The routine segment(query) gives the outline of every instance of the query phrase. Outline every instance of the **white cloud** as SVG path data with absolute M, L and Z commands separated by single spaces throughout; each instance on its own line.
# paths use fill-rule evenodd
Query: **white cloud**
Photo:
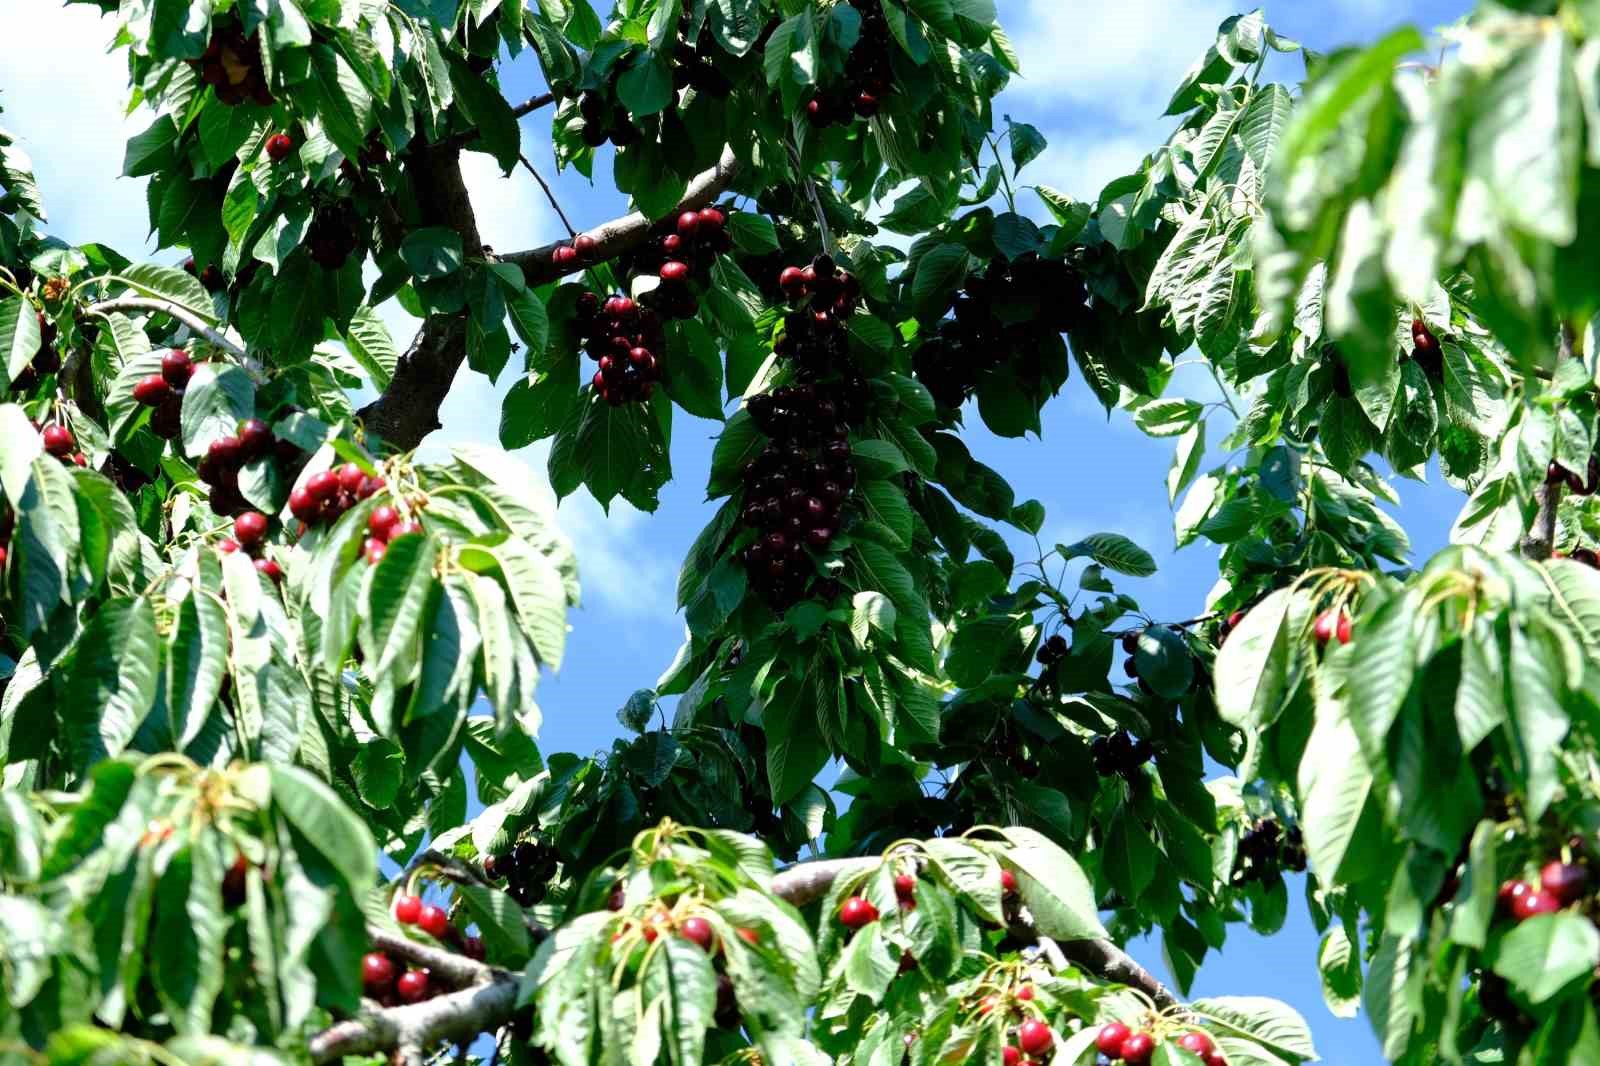
M 1182 76 L 1214 40 L 1218 24 L 1236 9 L 1229 0 L 1123 0 L 1115 4 L 1037 0 L 1026 0 L 1020 13 L 1009 20 L 1022 64 L 1022 76 L 1013 83 L 1014 91 L 1029 96 L 1044 96 L 1061 110 L 1038 117 L 1058 126 L 1076 117 L 1068 105 L 1083 107 L 1102 120 L 1137 122 L 1161 113 Z
M 1142 159 L 1165 141 L 1170 129 L 1163 124 L 1144 123 L 1136 131 L 1102 136 L 1079 131 L 1064 132 L 1053 130 L 1043 131 L 1049 143 L 1047 149 L 1023 170 L 1022 179 L 1026 183 L 1048 185 L 1076 199 L 1094 202 L 1109 181 L 1136 171 Z M 1033 212 L 1036 204 L 1023 202 L 1033 197 L 1032 192 L 1019 194 L 1019 208 Z
M 146 109 L 125 116 L 129 94 L 126 53 L 97 47 L 109 41 L 115 26 L 92 6 L 28 3 L 25 28 L 20 3 L 10 15 L 8 32 L 0 33 L 0 71 L 5 71 L 0 102 L 6 109 L 0 121 L 16 136 L 33 161 L 53 234 L 75 243 L 102 241 L 135 258 L 147 250 L 148 216 L 142 179 L 120 178 L 126 138 L 144 128 L 152 118 Z

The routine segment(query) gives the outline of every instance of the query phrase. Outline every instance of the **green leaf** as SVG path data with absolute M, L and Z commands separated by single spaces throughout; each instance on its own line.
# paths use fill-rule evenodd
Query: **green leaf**
M 345 57 L 327 45 L 315 43 L 309 50 L 311 60 L 308 78 L 299 84 L 306 101 L 318 116 L 328 137 L 348 159 L 357 160 L 364 146 L 373 112 L 373 101 L 370 91 Z
M 430 281 L 445 277 L 461 269 L 464 262 L 463 242 L 460 233 L 445 227 L 424 227 L 408 232 L 401 245 L 400 255 L 419 281 Z
M 966 277 L 968 266 L 968 252 L 961 244 L 945 243 L 935 246 L 924 253 L 918 261 L 912 287 L 912 296 L 919 313 L 925 317 L 936 317 L 947 308 L 951 299 Z
M 1218 712 L 1224 720 L 1240 728 L 1255 728 L 1275 721 L 1289 692 L 1293 662 L 1286 622 L 1293 595 L 1290 589 L 1279 589 L 1248 610 L 1241 622 L 1230 634 L 1217 655 L 1213 672 Z
M 734 211 L 727 216 L 726 228 L 736 247 L 741 251 L 751 255 L 763 255 L 779 251 L 780 246 L 773 223 L 763 215 L 752 211 Z
M 331 788 L 308 772 L 295 766 L 272 764 L 268 768 L 271 781 L 273 805 L 300 833 L 306 842 L 315 847 L 342 877 L 352 893 L 359 896 L 372 887 L 377 879 L 377 846 L 362 820 L 340 801 Z
M 1008 122 L 1008 139 L 1014 175 L 1019 175 L 1027 163 L 1039 157 L 1047 147 L 1046 139 L 1035 127 L 1026 123 Z
M 1159 625 L 1145 628 L 1139 633 L 1134 657 L 1139 679 L 1145 682 L 1157 695 L 1176 700 L 1187 694 L 1193 685 L 1195 676 L 1195 661 L 1187 643 L 1179 633 L 1168 627 Z
M 1191 1004 L 1191 1010 L 1215 1024 L 1218 1029 L 1232 1032 L 1251 1039 L 1277 1054 L 1297 1060 L 1318 1058 L 1310 1030 L 1303 1018 L 1289 1006 L 1277 1000 L 1264 997 L 1231 996 L 1200 999 Z
M 656 114 L 666 109 L 673 99 L 673 90 L 671 66 L 660 54 L 641 50 L 616 81 L 618 98 L 633 116 L 638 117 Z
M 37 314 L 31 304 L 19 296 L 0 300 L 0 363 L 4 364 L 10 381 L 27 369 L 41 348 L 42 340 Z
M 712 1026 L 716 1005 L 717 977 L 707 953 L 697 945 L 681 936 L 666 936 L 660 940 L 642 975 L 642 990 L 646 1001 L 662 1004 L 662 1036 L 670 1062 L 680 1066 L 700 1066 L 704 1053 L 707 1030 Z
M 976 688 L 989 678 L 999 667 L 1004 656 L 1016 649 L 1019 623 L 1016 619 L 1004 616 L 991 616 L 961 625 L 951 640 L 949 652 L 944 669 L 953 682 L 965 688 Z
M 1090 536 L 1070 546 L 1058 546 L 1058 550 L 1066 560 L 1087 556 L 1100 565 L 1117 572 L 1136 577 L 1144 577 L 1156 573 L 1157 567 L 1154 558 L 1146 551 L 1121 534 L 1099 533 Z
M 398 362 L 398 352 L 394 341 L 382 319 L 373 308 L 363 305 L 353 315 L 344 336 L 347 349 L 368 375 L 374 388 L 380 391 L 388 387 Z
M 1013 826 L 1001 831 L 1011 846 L 1005 853 L 1006 860 L 1018 876 L 1019 890 L 1041 935 L 1064 940 L 1103 938 L 1107 935 L 1099 919 L 1093 891 L 1088 879 L 1070 855 L 1047 837 L 1033 829 Z
M 1331 1013 L 1340 1018 L 1352 1018 L 1359 1012 L 1362 983 L 1362 975 L 1359 955 L 1342 924 L 1331 927 L 1323 938 L 1318 951 L 1318 966 L 1321 977 L 1324 1001 Z
M 479 135 L 473 146 L 481 145 L 497 162 L 504 173 L 509 174 L 516 166 L 521 154 L 519 125 L 510 105 L 502 93 L 485 75 L 475 72 L 454 48 L 445 52 L 456 103 Z
M 433 573 L 438 547 L 429 535 L 399 537 L 390 543 L 384 557 L 373 567 L 362 591 L 360 634 L 370 668 L 374 677 L 382 677 L 407 657 L 415 654 L 415 645 L 430 598 L 438 587 Z
M 214 441 L 237 433 L 240 422 L 255 415 L 255 388 L 246 371 L 239 367 L 223 365 L 220 371 L 211 363 L 202 363 L 196 366 L 183 396 L 181 418 L 182 438 L 185 454 L 192 457 L 203 455 Z
M 64 682 L 59 710 L 63 717 L 63 733 L 70 747 L 73 766 L 81 773 L 95 763 L 123 752 L 155 702 L 160 645 L 154 612 L 148 600 L 119 598 L 106 602 L 89 615 L 70 665 L 63 673 Z
M 1508 981 L 1534 1005 L 1545 1003 L 1579 980 L 1586 984 L 1600 960 L 1600 935 L 1586 918 L 1576 913 L 1563 912 L 1536 916 L 1516 924 L 1491 950 L 1492 970 Z

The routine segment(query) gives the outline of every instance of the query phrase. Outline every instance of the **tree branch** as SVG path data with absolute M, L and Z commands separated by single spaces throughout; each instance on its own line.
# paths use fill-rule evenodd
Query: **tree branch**
M 1521 554 L 1527 558 L 1540 561 L 1550 558 L 1554 550 L 1557 532 L 1557 518 L 1562 486 L 1560 482 L 1553 483 L 1548 480 L 1536 490 L 1535 498 L 1537 507 L 1534 520 L 1529 530 L 1520 543 Z M 1575 332 L 1570 324 L 1563 322 L 1560 332 L 1558 360 L 1572 359 L 1576 349 L 1576 339 Z
M 93 304 L 87 308 L 87 313 L 106 316 L 114 312 L 150 312 L 161 313 L 175 319 L 214 345 L 243 360 L 248 357 L 244 349 L 210 326 L 197 316 L 182 306 L 161 298 L 137 296 L 123 296 Z
M 501 257 L 503 261 L 520 265 L 528 284 L 539 284 L 559 278 L 565 274 L 578 272 L 595 263 L 607 261 L 643 243 L 648 239 L 650 229 L 656 220 L 634 212 L 585 231 L 597 241 L 595 251 L 583 262 L 564 270 L 556 268 L 552 261 L 553 250 L 565 241 L 551 243 L 538 248 L 514 253 Z M 726 148 L 715 166 L 693 178 L 673 212 L 702 207 L 712 202 L 731 186 L 739 170 L 739 163 L 731 148 Z
M 431 315 L 399 361 L 388 389 L 358 414 L 368 429 L 401 450 L 411 450 L 439 426 L 438 413 L 465 356 L 466 320 L 462 315 Z M 425 224 L 449 226 L 461 233 L 467 258 L 483 255 L 475 219 L 460 171 L 457 148 L 435 146 L 418 152 L 411 165 L 419 199 L 428 217 Z M 596 241 L 596 249 L 585 261 L 566 270 L 557 269 L 552 262 L 553 249 L 565 240 L 500 258 L 520 266 L 529 284 L 540 284 L 608 260 L 646 241 L 654 221 L 636 212 L 587 231 Z M 738 162 L 729 147 L 715 167 L 693 178 L 675 210 L 701 207 L 714 200 L 730 187 L 738 171 Z
M 316 1035 L 310 1043 L 311 1058 L 320 1064 L 345 1055 L 369 1054 L 389 1048 L 400 1050 L 403 1062 L 417 1061 L 423 1049 L 444 1040 L 461 1040 L 509 1024 L 515 1011 L 518 991 L 517 975 L 373 927 L 368 930 L 374 947 L 427 967 L 442 978 L 468 987 L 418 1004 L 366 1011 L 359 1017 L 343 1021 Z M 1140 990 L 1163 1009 L 1178 1005 L 1181 1001 L 1148 971 L 1109 940 L 1051 941 L 1040 936 L 1026 908 L 1017 908 L 1009 923 L 1012 934 L 1058 948 L 1060 955 L 1092 975 Z M 876 856 L 800 863 L 777 872 L 770 887 L 774 895 L 801 908 L 825 896 L 838 878 L 871 871 L 883 860 Z
M 548 92 L 533 97 L 516 106 L 512 110 L 513 116 L 520 118 L 555 101 L 555 96 Z

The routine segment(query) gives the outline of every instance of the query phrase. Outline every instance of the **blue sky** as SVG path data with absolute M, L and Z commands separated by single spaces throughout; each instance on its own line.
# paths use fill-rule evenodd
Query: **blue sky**
M 1159 116 L 1173 87 L 1211 40 L 1218 21 L 1239 8 L 1214 0 L 999 0 L 1001 19 L 1021 53 L 1025 74 L 1001 98 L 996 111 L 1037 125 L 1051 145 L 1021 176 L 1090 199 L 1110 179 L 1127 172 L 1171 130 Z M 644 516 L 619 501 L 608 517 L 586 496 L 571 497 L 560 506 L 561 523 L 576 542 L 584 589 L 562 672 L 540 684 L 543 750 L 603 751 L 620 731 L 613 713 L 636 688 L 648 687 L 670 660 L 684 632 L 673 598 L 678 562 L 709 515 L 703 492 L 715 425 L 677 412 L 672 460 L 679 477 L 662 491 L 659 511 Z M 33 157 L 56 233 L 77 243 L 97 239 L 135 256 L 145 247 L 144 179 L 119 179 L 124 139 L 149 120 L 124 114 L 128 97 L 123 54 L 105 54 L 111 28 L 92 7 L 59 8 L 39 0 L 0 0 L 3 123 Z M 1043 538 L 1048 545 L 1104 529 L 1126 533 L 1157 555 L 1161 571 L 1144 581 L 1118 581 L 1158 620 L 1195 615 L 1216 577 L 1216 552 L 1203 543 L 1175 553 L 1164 483 L 1172 444 L 1145 438 L 1121 413 L 1108 418 L 1076 376 L 1045 413 L 1043 442 L 995 440 L 974 423 L 967 437 L 976 455 L 1008 476 L 1020 499 L 1038 498 L 1049 510 Z M 1282 997 L 1307 1016 L 1325 1061 L 1346 1066 L 1383 1062 L 1364 1019 L 1338 1020 L 1323 1006 L 1315 963 L 1317 942 L 1295 885 L 1287 928 L 1268 940 L 1236 927 L 1223 954 L 1209 956 L 1195 981 L 1193 995 L 1254 994 Z M 1320 50 L 1367 40 L 1406 20 L 1429 30 L 1458 18 L 1470 5 L 1464 0 L 1295 0 L 1267 8 L 1275 29 Z M 561 225 L 525 172 L 501 179 L 487 156 L 468 155 L 467 172 L 484 239 L 502 253 L 561 237 Z M 545 172 L 573 223 L 583 229 L 614 216 L 625 206 L 604 179 L 592 186 L 578 174 L 552 175 L 547 114 L 535 113 L 523 122 L 524 152 Z M 443 413 L 445 428 L 428 445 L 492 438 L 509 373 L 494 385 L 464 373 Z M 1401 482 L 1399 515 L 1422 559 L 1444 544 L 1461 497 L 1435 478 L 1433 485 Z M 526 54 L 511 67 L 506 94 L 519 100 L 544 89 L 536 66 Z M 1181 371 L 1174 388 L 1208 401 L 1219 395 L 1204 372 Z M 1158 943 L 1138 943 L 1131 949 L 1148 967 L 1165 974 Z M 533 483 L 544 485 L 544 448 L 522 451 Z M 416 323 L 396 309 L 386 316 L 402 346 Z M 1297 59 L 1276 68 L 1278 78 L 1295 83 L 1302 73 Z

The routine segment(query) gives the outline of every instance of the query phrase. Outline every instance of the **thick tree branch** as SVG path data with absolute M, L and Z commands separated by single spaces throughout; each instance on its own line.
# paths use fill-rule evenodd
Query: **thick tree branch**
M 151 312 L 164 314 L 176 320 L 214 345 L 242 360 L 247 357 L 245 350 L 218 331 L 209 326 L 200 318 L 182 306 L 161 298 L 136 296 L 124 296 L 96 303 L 87 308 L 88 313 L 103 316 L 116 312 Z
M 1536 490 L 1536 514 L 1531 527 L 1520 543 L 1521 554 L 1527 558 L 1540 561 L 1550 558 L 1554 550 L 1557 533 L 1557 514 L 1562 491 L 1562 483 L 1548 481 Z M 1560 332 L 1558 360 L 1572 359 L 1576 351 L 1576 334 L 1570 324 L 1563 323 Z M 1586 477 L 1586 472 L 1579 473 Z
M 343 1055 L 368 1054 L 385 1049 L 399 1049 L 403 1061 L 412 1062 L 430 1046 L 444 1040 L 458 1041 L 509 1024 L 515 1011 L 518 987 L 516 974 L 442 951 L 373 927 L 368 930 L 375 947 L 430 969 L 448 982 L 468 984 L 466 988 L 414 1005 L 368 1011 L 357 1017 L 336 1024 L 313 1038 L 309 1047 L 313 1060 L 324 1063 Z M 1060 955 L 1092 975 L 1140 990 L 1162 1010 L 1181 1003 L 1169 989 L 1116 945 L 1107 940 L 1049 941 L 1040 937 L 1027 908 L 1018 908 L 1010 920 L 1011 934 L 1058 948 Z M 882 861 L 878 856 L 799 863 L 777 872 L 771 885 L 773 894 L 798 908 L 825 896 L 838 878 L 871 871 Z
M 522 117 L 553 102 L 556 98 L 550 93 L 543 93 L 535 96 L 514 107 L 511 111 L 515 117 Z
M 404 1061 L 420 1061 L 424 1050 L 441 1041 L 463 1041 L 506 1024 L 514 1013 L 518 990 L 517 978 L 503 970 L 493 970 L 490 980 L 415 1004 L 368 1011 L 355 1018 L 339 1022 L 313 1037 L 309 1045 L 310 1058 L 322 1064 L 347 1055 L 364 1055 L 392 1048 L 400 1050 Z
M 398 364 L 388 389 L 359 413 L 367 428 L 400 450 L 411 450 L 439 426 L 438 413 L 465 356 L 466 322 L 462 315 L 430 315 Z M 447 226 L 462 234 L 467 258 L 476 258 L 484 254 L 476 223 L 461 175 L 457 148 L 435 146 L 419 152 L 410 165 L 418 200 L 428 215 L 425 224 Z M 644 242 L 654 221 L 636 212 L 588 231 L 596 240 L 596 250 L 585 262 L 563 271 L 553 266 L 552 255 L 556 243 L 501 258 L 520 266 L 529 284 L 539 284 L 612 258 Z M 717 166 L 693 178 L 675 211 L 709 204 L 730 187 L 739 168 L 731 149 L 726 149 Z
M 648 240 L 650 228 L 656 220 L 634 212 L 585 231 L 597 241 L 595 251 L 588 259 L 565 270 L 556 268 L 552 260 L 553 250 L 565 241 L 551 243 L 538 248 L 514 253 L 501 257 L 503 261 L 520 265 L 529 284 L 539 284 L 559 278 L 565 274 L 578 272 L 598 262 L 608 261 Z M 717 164 L 693 178 L 673 212 L 706 206 L 724 193 L 736 178 L 740 165 L 730 147 L 725 149 Z

